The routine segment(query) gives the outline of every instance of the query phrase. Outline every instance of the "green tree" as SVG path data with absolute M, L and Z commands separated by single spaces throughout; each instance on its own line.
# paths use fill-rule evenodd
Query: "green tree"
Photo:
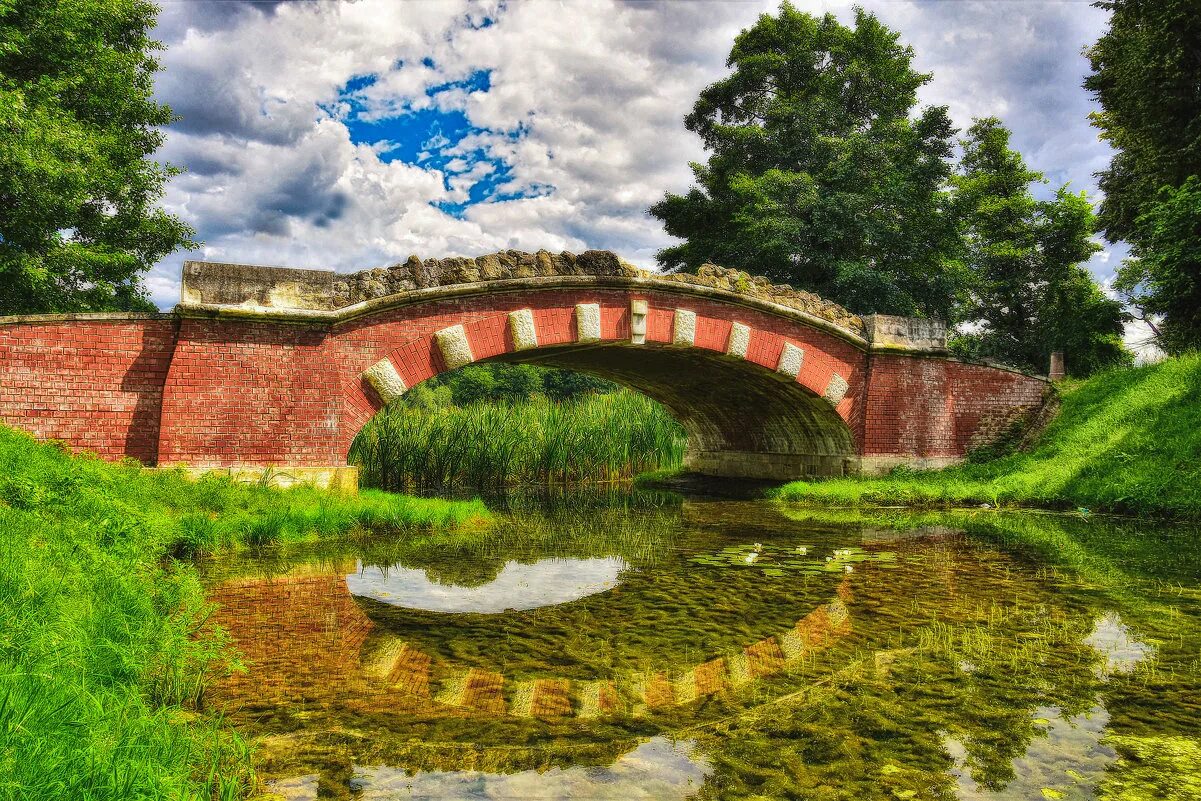
M 172 120 L 171 109 L 152 100 L 153 76 L 159 64 L 151 54 L 162 46 L 149 37 L 158 8 L 145 0 L 0 0 L 0 314 L 8 313 L 152 308 L 139 279 L 155 262 L 181 246 L 194 247 L 193 232 L 186 224 L 156 207 L 166 179 L 179 171 L 149 159 L 164 139 L 160 128 Z
M 1116 150 L 1108 169 L 1099 173 L 1099 185 L 1106 195 L 1099 214 L 1099 224 L 1110 241 L 1126 240 L 1132 247 L 1132 258 L 1120 267 L 1118 283 L 1130 301 L 1147 314 L 1169 352 L 1201 347 L 1201 266 L 1194 255 L 1201 251 L 1201 213 L 1195 188 L 1186 188 L 1189 179 L 1201 175 L 1201 45 L 1201 14 L 1194 0 L 1105 0 L 1095 4 L 1111 12 L 1109 29 L 1087 53 L 1093 71 L 1084 82 L 1103 108 L 1092 116 L 1093 123 Z
M 1069 373 L 1083 376 L 1103 367 L 1130 362 L 1131 356 L 1122 343 L 1123 317 L 1120 303 L 1105 296 L 1083 265 L 1099 247 L 1090 237 L 1096 222 L 1088 199 L 1061 186 L 1052 200 L 1037 200 L 1030 191 L 1033 184 L 1046 182 L 1041 173 L 1028 169 L 1020 153 L 1009 147 L 1010 132 L 997 118 L 976 120 L 962 144 L 964 150 L 958 174 L 953 179 L 959 211 L 963 222 L 967 264 L 975 276 L 972 298 L 964 317 L 973 325 L 955 341 L 956 350 L 964 355 L 990 358 L 1037 372 L 1046 371 L 1051 351 L 1064 350 Z
M 951 317 L 968 278 L 956 258 L 958 239 L 946 189 L 954 130 L 944 107 L 927 107 L 916 113 L 916 91 L 931 78 L 912 69 L 913 51 L 874 16 L 856 8 L 854 27 L 847 28 L 832 15 L 816 18 L 784 2 L 777 16 L 765 15 L 737 36 L 727 62 L 734 72 L 704 89 L 685 123 L 711 153 L 706 164 L 691 164 L 697 184 L 685 195 L 668 194 L 649 211 L 664 222 L 667 232 L 686 241 L 656 254 L 663 268 L 693 271 L 707 260 L 788 282 L 859 311 Z
M 1138 220 L 1136 239 L 1138 256 L 1126 261 L 1120 269 L 1115 286 L 1140 312 L 1143 319 L 1149 322 L 1164 350 L 1175 353 L 1201 346 L 1201 178 L 1194 175 L 1189 177 L 1180 188 L 1163 187 L 1158 198 Z

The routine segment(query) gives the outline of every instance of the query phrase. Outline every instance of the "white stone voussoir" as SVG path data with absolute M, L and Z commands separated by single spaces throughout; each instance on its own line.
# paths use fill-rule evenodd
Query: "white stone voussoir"
M 364 372 L 363 376 L 375 390 L 383 402 L 387 404 L 404 394 L 408 387 L 389 358 L 384 358 L 373 365 Z
M 646 330 L 648 310 L 648 303 L 646 299 L 633 299 L 630 306 L 631 310 L 630 327 L 631 343 L 637 345 L 645 344 L 646 338 Z
M 727 355 L 745 359 L 748 351 L 751 327 L 738 322 L 733 322 L 728 340 L 726 351 Z
M 804 352 L 801 348 L 789 342 L 786 342 L 781 353 L 777 367 L 777 372 L 795 379 L 798 376 L 803 364 Z
M 448 369 L 454 369 L 467 365 L 475 360 L 464 327 L 460 324 L 437 331 L 435 337 L 440 351 Z
M 600 308 L 599 304 L 577 304 L 575 307 L 577 327 L 577 342 L 595 342 L 601 340 L 601 331 Z
M 673 338 L 673 344 L 679 346 L 694 346 L 696 330 L 696 313 L 690 310 L 682 309 L 676 309 L 674 313 Z
M 835 372 L 832 376 L 823 394 L 823 398 L 828 401 L 831 405 L 837 406 L 845 396 L 849 386 L 847 380 Z
M 508 316 L 510 330 L 515 350 L 520 351 L 538 347 L 538 342 L 535 324 L 531 309 L 526 308 L 510 312 Z

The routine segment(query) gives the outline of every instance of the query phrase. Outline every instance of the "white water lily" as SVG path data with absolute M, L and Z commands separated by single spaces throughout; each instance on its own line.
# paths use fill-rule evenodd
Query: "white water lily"
M 844 566 L 844 572 L 849 573 L 853 572 L 853 566 L 849 564 L 848 564 Z
M 756 552 L 759 552 L 763 550 L 763 545 L 760 543 L 756 542 L 753 547 Z
M 745 559 L 746 563 L 753 563 L 758 557 L 757 553 L 752 552 L 747 555 Z
M 806 546 L 796 546 L 796 552 L 801 555 L 806 555 L 808 550 Z

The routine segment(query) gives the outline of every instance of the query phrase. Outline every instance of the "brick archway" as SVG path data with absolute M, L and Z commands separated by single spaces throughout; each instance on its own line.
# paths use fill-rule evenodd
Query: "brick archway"
M 152 464 L 319 472 L 344 467 L 352 439 L 385 402 L 438 373 L 475 361 L 530 362 L 595 373 L 626 384 L 664 403 L 690 434 L 688 466 L 709 474 L 781 479 L 952 463 L 1008 422 L 1040 405 L 1048 386 L 1045 380 L 993 365 L 970 364 L 948 358 L 943 330 L 932 321 L 822 313 L 731 288 L 649 275 L 541 275 L 404 290 L 347 304 L 333 298 L 334 273 L 191 263 L 185 269 L 184 302 L 169 315 L 80 315 L 0 320 L 0 416 L 6 423 L 114 458 L 130 456 Z
M 683 294 L 586 288 L 549 287 L 538 291 L 524 291 L 494 298 L 492 307 L 467 322 L 446 326 L 398 343 L 389 342 L 380 355 L 344 388 L 351 410 L 342 442 L 344 448 L 370 416 L 409 388 L 444 371 L 475 362 L 531 363 L 592 373 L 640 391 L 663 404 L 683 424 L 690 438 L 686 460 L 690 468 L 736 476 L 843 474 L 856 453 L 854 422 L 855 399 L 863 378 L 860 354 L 833 336 L 804 324 L 781 334 L 779 321 L 751 310 Z M 370 317 L 344 334 L 354 340 L 391 325 L 394 312 Z M 446 321 L 440 309 L 403 308 L 402 317 Z

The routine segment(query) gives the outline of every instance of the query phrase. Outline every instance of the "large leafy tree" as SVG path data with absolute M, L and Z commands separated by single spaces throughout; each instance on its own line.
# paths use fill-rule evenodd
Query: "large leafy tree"
M 1106 297 L 1083 264 L 1100 248 L 1090 239 L 1096 220 L 1087 198 L 1061 186 L 1052 200 L 1037 200 L 1031 192 L 1032 184 L 1046 182 L 1042 174 L 1028 168 L 1020 154 L 1009 147 L 1010 132 L 995 117 L 975 121 L 962 143 L 963 153 L 959 172 L 953 179 L 966 248 L 965 259 L 975 277 L 972 299 L 965 312 L 969 332 L 958 337 L 954 347 L 965 355 L 990 358 L 1035 371 L 1046 371 L 1051 351 L 1065 351 L 1069 373 L 1084 376 L 1102 367 L 1129 362 L 1131 356 L 1122 344 L 1123 316 L 1120 303 Z
M 859 311 L 951 317 L 967 278 L 956 258 L 958 237 L 945 190 L 954 131 L 944 106 L 916 110 L 916 91 L 931 77 L 912 69 L 913 51 L 874 16 L 856 8 L 854 27 L 843 26 L 832 14 L 817 18 L 783 3 L 777 16 L 765 15 L 737 37 L 727 61 L 733 73 L 703 90 L 686 122 L 711 154 L 706 164 L 691 164 L 697 184 L 685 195 L 668 194 L 649 211 L 664 222 L 667 232 L 686 241 L 656 254 L 662 267 L 692 271 L 708 260 L 762 275 L 816 292 Z
M 1098 220 L 1109 241 L 1127 240 L 1132 246 L 1132 258 L 1120 268 L 1118 286 L 1154 321 L 1159 319 L 1163 345 L 1172 352 L 1201 346 L 1201 238 L 1201 210 L 1196 183 L 1189 186 L 1189 179 L 1201 175 L 1201 17 L 1196 0 L 1104 0 L 1096 5 L 1111 11 L 1110 28 L 1087 53 L 1093 70 L 1084 82 L 1103 108 L 1092 120 L 1116 151 L 1108 169 L 1099 173 L 1099 186 L 1105 193 Z
M 149 36 L 158 8 L 145 0 L 0 0 L 0 314 L 150 308 L 139 278 L 154 263 L 180 246 L 194 246 L 192 229 L 156 206 L 166 180 L 177 171 L 149 158 L 164 140 L 161 128 L 173 119 L 169 108 L 152 100 L 153 75 L 159 66 L 152 53 L 161 46 Z

